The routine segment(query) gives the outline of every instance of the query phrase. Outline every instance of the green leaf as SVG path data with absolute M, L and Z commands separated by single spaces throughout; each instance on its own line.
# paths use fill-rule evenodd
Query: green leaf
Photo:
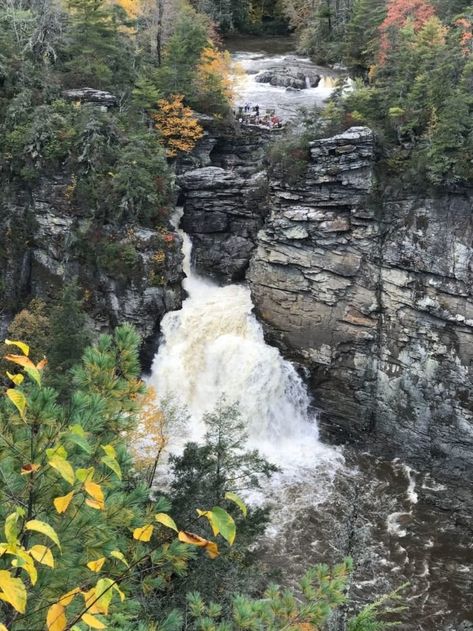
M 107 456 L 108 456 L 115 459 L 116 457 L 116 452 L 113 446 L 109 444 L 107 445 L 101 445 L 102 450 L 103 449 Z
M 13 374 L 6 370 L 6 374 L 11 381 L 16 385 L 21 385 L 24 380 L 24 375 L 20 374 Z
M 72 432 L 66 435 L 66 439 L 73 443 L 77 445 L 84 451 L 90 455 L 94 452 L 85 437 L 76 433 Z
M 239 508 L 245 517 L 247 516 L 247 508 L 245 504 L 241 499 L 239 496 L 232 492 L 227 492 L 225 495 L 225 499 L 226 499 L 235 503 Z
M 113 471 L 121 481 L 122 478 L 122 474 L 120 466 L 116 459 L 108 455 L 105 456 L 100 459 L 102 463 Z
M 164 513 L 159 513 L 155 515 L 156 522 L 157 521 L 168 528 L 172 529 L 177 532 L 178 532 L 177 526 L 176 525 L 173 519 L 168 515 Z
M 26 523 L 25 527 L 27 530 L 39 532 L 46 536 L 50 539 L 61 549 L 61 547 L 58 536 L 54 529 L 49 525 L 44 522 L 37 520 L 31 520 Z
M 76 470 L 76 477 L 79 482 L 92 481 L 95 471 L 94 467 L 90 467 L 86 469 L 84 468 L 80 468 Z
M 71 464 L 64 458 L 60 456 L 56 455 L 48 460 L 49 465 L 58 471 L 63 478 L 69 483 L 73 485 L 75 481 L 75 475 L 74 470 Z
M 13 514 L 8 515 L 5 521 L 4 529 L 6 538 L 8 543 L 12 544 L 16 543 L 19 531 L 17 524 L 19 517 L 18 512 L 11 513 Z
M 115 550 L 111 552 L 110 555 L 111 556 L 119 560 L 123 563 L 128 567 L 129 567 L 129 565 L 124 555 L 118 550 Z
M 223 509 L 219 507 L 214 507 L 208 514 L 207 516 L 213 528 L 218 531 L 225 540 L 231 545 L 233 544 L 236 534 L 236 526 L 232 517 Z
M 68 454 L 64 447 L 60 445 L 58 445 L 58 446 L 54 448 L 46 449 L 46 454 L 48 459 L 53 457 L 55 456 L 59 456 L 62 458 L 66 459 L 68 455 Z
M 19 412 L 22 419 L 25 420 L 25 411 L 27 406 L 27 402 L 25 397 L 23 393 L 16 389 L 9 389 L 6 391 L 6 395 L 15 406 Z

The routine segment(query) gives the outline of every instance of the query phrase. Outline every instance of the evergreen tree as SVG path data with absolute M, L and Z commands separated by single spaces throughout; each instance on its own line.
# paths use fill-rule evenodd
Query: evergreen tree
M 81 296 L 81 290 L 76 280 L 65 285 L 56 304 L 52 309 L 49 319 L 50 323 L 50 339 L 47 352 L 50 369 L 54 375 L 63 377 L 66 372 L 80 361 L 84 350 L 91 340 L 91 333 L 88 326 L 87 317 L 83 309 L 83 300 Z
M 173 508 L 173 512 L 181 522 L 188 523 L 195 519 L 195 514 L 192 510 L 192 502 L 209 509 L 216 505 L 231 509 L 232 501 L 225 499 L 227 493 L 242 493 L 260 488 L 262 478 L 268 478 L 278 469 L 269 463 L 256 451 L 248 451 L 246 447 L 247 436 L 238 408 L 221 404 L 218 408 L 204 417 L 207 429 L 204 444 L 188 443 L 181 456 L 172 456 L 170 460 L 173 479 L 169 495 Z M 166 607 L 176 606 L 180 608 L 185 607 L 185 591 L 199 591 L 205 599 L 215 599 L 216 594 L 221 605 L 229 612 L 232 594 L 240 592 L 250 593 L 264 584 L 264 575 L 255 563 L 254 555 L 250 551 L 252 545 L 264 531 L 270 516 L 266 508 L 250 507 L 245 517 L 239 516 L 236 520 L 238 539 L 232 547 L 223 548 L 221 556 L 213 561 L 202 557 L 191 563 L 186 578 L 173 583 L 162 604 Z
M 61 61 L 65 71 L 64 80 L 67 87 L 87 87 L 116 90 L 123 89 L 132 82 L 133 67 L 130 41 L 120 31 L 127 23 L 126 13 L 117 5 L 108 5 L 102 0 L 69 0 L 70 17 L 65 41 L 61 51 Z

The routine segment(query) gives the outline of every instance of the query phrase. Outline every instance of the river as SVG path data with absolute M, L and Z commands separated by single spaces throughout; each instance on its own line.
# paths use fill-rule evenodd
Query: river
M 452 489 L 430 477 L 428 473 L 417 473 L 399 461 L 384 461 L 349 447 L 341 449 L 322 444 L 319 438 L 316 413 L 304 382 L 295 367 L 265 342 L 262 327 L 254 315 L 250 292 L 245 284 L 220 286 L 196 274 L 191 265 L 192 244 L 188 236 L 183 233 L 187 297 L 180 311 L 167 314 L 163 320 L 161 345 L 153 363 L 150 381 L 163 400 L 173 400 L 188 411 L 187 427 L 179 434 L 193 440 L 202 440 L 205 430 L 203 415 L 214 408 L 220 399 L 238 404 L 249 435 L 249 447 L 256 448 L 282 469 L 263 490 L 264 499 L 272 506 L 272 520 L 257 552 L 262 562 L 280 570 L 284 581 L 291 586 L 309 565 L 319 562 L 337 562 L 347 555 L 354 557 L 356 567 L 350 590 L 352 606 L 360 606 L 408 581 L 401 629 L 425 631 L 467 631 L 473 629 L 472 590 L 473 547 L 463 510 L 461 489 Z M 246 51 L 241 40 L 230 45 L 235 59 L 244 65 L 247 73 L 240 85 L 239 100 L 256 100 L 260 106 L 272 105 L 293 116 L 295 104 L 319 103 L 326 95 L 311 88 L 286 95 L 285 89 L 254 82 L 254 72 L 295 58 L 289 49 L 264 50 L 264 43 L 246 40 Z M 345 630 L 345 613 L 333 621 L 333 630 Z M 177 440 L 172 449 L 183 448 Z M 249 497 L 250 501 L 261 501 L 261 497 Z

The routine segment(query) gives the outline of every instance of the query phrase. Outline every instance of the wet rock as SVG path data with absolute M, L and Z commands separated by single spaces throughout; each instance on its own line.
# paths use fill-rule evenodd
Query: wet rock
M 206 155 L 201 142 L 190 158 L 180 164 L 178 182 L 180 189 L 180 202 L 184 208 L 182 227 L 191 236 L 193 244 L 193 263 L 199 272 L 225 282 L 242 280 L 245 276 L 251 255 L 256 246 L 256 239 L 267 212 L 265 202 L 267 191 L 267 179 L 263 165 L 265 148 L 271 137 L 270 131 L 228 128 L 218 131 L 208 127 L 208 137 L 204 142 L 207 147 L 210 141 L 213 148 Z
M 270 68 L 258 74 L 255 78 L 256 82 L 261 83 L 266 83 L 275 86 L 284 87 L 288 89 L 295 89 L 300 90 L 317 87 L 321 79 L 320 75 L 313 70 L 308 68 L 301 68 L 297 66 L 291 66 L 287 67 L 278 67 Z

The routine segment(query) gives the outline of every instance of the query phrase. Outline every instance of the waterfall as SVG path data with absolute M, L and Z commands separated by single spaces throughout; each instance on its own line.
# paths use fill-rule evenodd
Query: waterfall
M 312 89 L 310 88 L 312 87 L 310 78 L 307 76 L 306 75 L 305 80 L 306 88 L 308 89 Z
M 317 461 L 334 452 L 319 442 L 315 415 L 310 410 L 310 401 L 305 385 L 292 364 L 284 359 L 277 349 L 266 344 L 261 326 L 255 317 L 249 289 L 243 285 L 219 286 L 197 275 L 191 268 L 191 242 L 189 236 L 181 232 L 184 244 L 186 278 L 184 287 L 188 295 L 180 311 L 168 313 L 162 321 L 162 342 L 153 363 L 150 381 L 160 399 L 186 408 L 190 418 L 189 424 L 185 431 L 185 440 L 201 441 L 205 433 L 203 418 L 205 413 L 213 410 L 223 397 L 226 404 L 237 404 L 249 436 L 249 446 L 259 449 L 267 458 L 287 471 L 300 471 L 306 467 L 313 469 Z

